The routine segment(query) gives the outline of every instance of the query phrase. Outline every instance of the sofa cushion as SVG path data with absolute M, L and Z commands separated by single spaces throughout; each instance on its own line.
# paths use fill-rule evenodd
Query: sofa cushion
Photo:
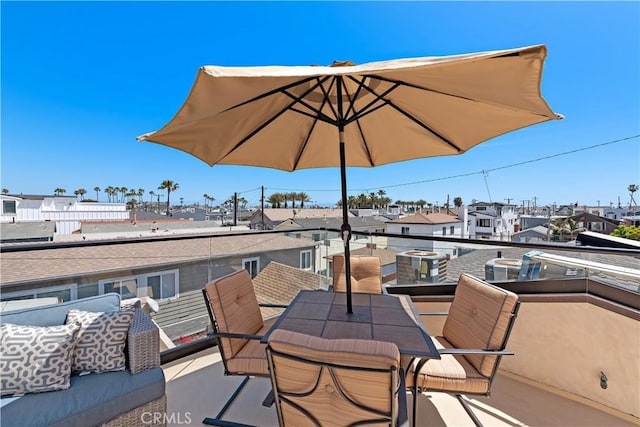
M 77 323 L 46 327 L 17 325 L 5 323 L 0 326 L 0 372 L 2 372 L 0 383 L 0 394 L 7 395 L 68 389 L 70 385 L 71 363 L 71 358 L 80 327 Z
M 147 403 L 163 397 L 165 392 L 165 381 L 162 368 L 157 367 L 135 375 L 130 374 L 129 371 L 123 371 L 84 375 L 71 375 L 71 387 L 65 390 L 48 393 L 29 394 L 18 398 L 4 398 L 0 400 L 0 409 L 2 416 L 2 427 L 47 426 L 83 427 L 102 424 Z
M 66 324 L 79 323 L 81 326 L 73 356 L 72 368 L 73 372 L 100 372 L 119 371 L 125 369 L 126 361 L 124 350 L 128 332 L 134 313 L 131 309 L 114 312 L 91 312 L 73 309 L 67 315 Z
M 68 310 L 75 309 L 97 312 L 111 312 L 120 310 L 120 298 L 119 294 L 113 293 L 109 293 L 92 297 L 89 297 L 63 303 L 17 310 L 3 312 L 1 317 L 0 322 L 20 325 L 41 326 L 45 326 L 64 325 Z

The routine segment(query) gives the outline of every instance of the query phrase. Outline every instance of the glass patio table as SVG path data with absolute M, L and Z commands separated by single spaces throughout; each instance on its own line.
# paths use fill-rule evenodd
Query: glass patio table
M 352 295 L 353 314 L 347 314 L 346 293 L 315 290 L 301 290 L 265 335 L 262 341 L 266 343 L 271 332 L 277 329 L 282 329 L 330 339 L 360 339 L 394 342 L 403 356 L 440 359 L 440 356 L 431 338 L 423 324 L 415 307 L 409 296 L 405 295 L 373 294 L 356 293 Z

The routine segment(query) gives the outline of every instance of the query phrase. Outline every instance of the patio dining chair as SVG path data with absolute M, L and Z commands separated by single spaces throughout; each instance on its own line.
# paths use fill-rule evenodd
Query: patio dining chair
M 416 426 L 418 398 L 419 393 L 429 391 L 443 392 L 455 395 L 477 427 L 482 425 L 465 398 L 466 394 L 489 396 L 492 384 L 502 356 L 515 354 L 505 348 L 519 308 L 519 299 L 516 294 L 488 283 L 482 280 L 467 274 L 462 274 L 459 278 L 451 305 L 441 335 L 433 338 L 442 359 L 417 359 L 412 362 L 407 374 L 406 382 L 413 395 L 413 425 Z
M 408 426 L 406 390 L 398 347 L 394 343 L 368 340 L 348 339 L 326 339 L 285 330 L 279 329 L 272 332 L 268 340 L 267 353 L 279 424 L 283 426 L 301 427 L 308 426 L 336 427 L 364 425 Z
M 222 359 L 225 375 L 245 376 L 242 381 L 216 416 L 212 418 L 208 417 L 203 420 L 204 424 L 221 426 L 242 425 L 238 423 L 222 420 L 224 414 L 242 390 L 251 377 L 269 377 L 265 345 L 260 341 L 271 326 L 264 323 L 259 307 L 274 307 L 285 308 L 287 305 L 273 304 L 258 304 L 251 278 L 248 272 L 243 269 L 214 280 L 205 285 L 202 291 L 208 311 L 213 331 L 212 335 L 217 339 L 219 351 Z M 272 393 L 264 399 L 263 405 L 268 406 L 272 405 Z
M 383 292 L 381 270 L 381 265 L 380 258 L 375 256 L 363 256 L 359 257 L 351 257 L 350 271 L 351 275 L 352 293 L 375 293 L 379 294 Z M 346 292 L 346 276 L 345 259 L 344 255 L 334 255 L 332 264 L 333 272 L 333 292 Z

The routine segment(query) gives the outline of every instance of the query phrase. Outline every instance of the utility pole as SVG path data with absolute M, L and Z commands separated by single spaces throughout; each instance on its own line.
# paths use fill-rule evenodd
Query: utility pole
M 237 192 L 234 192 L 233 204 L 234 209 L 233 216 L 233 225 L 236 226 L 237 226 L 237 211 L 238 203 L 237 196 Z
M 508 201 L 507 202 L 507 204 L 511 204 L 511 200 L 513 200 L 513 198 L 505 198 L 504 200 Z
M 261 186 L 261 222 L 262 230 L 266 229 L 265 228 L 264 217 L 264 186 Z

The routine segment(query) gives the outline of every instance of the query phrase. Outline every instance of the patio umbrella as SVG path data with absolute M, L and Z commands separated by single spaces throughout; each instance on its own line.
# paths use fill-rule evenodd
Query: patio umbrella
M 138 137 L 138 141 L 149 141 L 176 148 L 196 156 L 212 166 L 218 164 L 259 166 L 291 171 L 305 168 L 340 167 L 343 217 L 342 235 L 345 247 L 348 313 L 352 313 L 349 250 L 351 232 L 348 221 L 346 166 L 370 167 L 417 158 L 460 154 L 486 140 L 520 128 L 561 117 L 553 112 L 541 96 L 540 86 L 546 47 L 541 45 L 516 49 L 438 57 L 409 58 L 355 65 L 348 61 L 322 66 L 201 67 L 187 99 L 172 119 L 161 129 Z

